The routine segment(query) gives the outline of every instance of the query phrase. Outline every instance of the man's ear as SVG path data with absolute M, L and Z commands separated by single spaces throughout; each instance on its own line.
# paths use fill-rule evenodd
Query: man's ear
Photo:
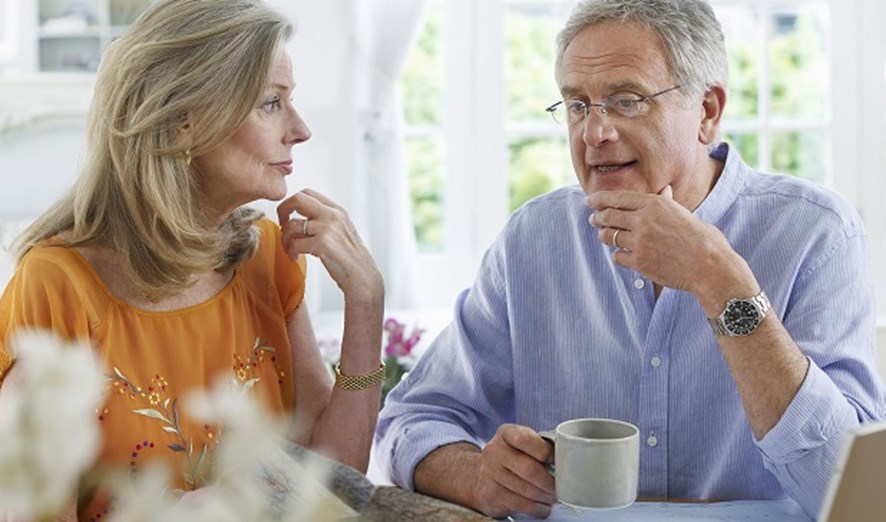
M 722 85 L 718 84 L 708 88 L 703 97 L 702 103 L 701 120 L 698 134 L 698 138 L 701 143 L 708 145 L 712 144 L 718 137 L 719 126 L 726 102 L 726 90 Z

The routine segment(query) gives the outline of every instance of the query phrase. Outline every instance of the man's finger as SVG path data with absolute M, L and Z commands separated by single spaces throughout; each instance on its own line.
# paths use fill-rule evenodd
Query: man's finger
M 645 198 L 649 196 L 649 194 L 637 192 L 621 191 L 599 191 L 588 195 L 586 199 L 587 205 L 592 208 L 598 210 L 613 208 L 628 210 L 636 210 L 642 206 Z

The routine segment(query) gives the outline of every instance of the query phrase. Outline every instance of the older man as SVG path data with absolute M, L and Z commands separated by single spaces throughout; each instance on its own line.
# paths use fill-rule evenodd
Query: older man
M 845 201 L 818 186 L 792 178 L 756 172 L 743 163 L 734 149 L 716 141 L 726 99 L 727 62 L 720 25 L 705 0 L 599 0 L 579 3 L 560 35 L 556 77 L 563 99 L 547 109 L 566 124 L 578 186 L 561 189 L 532 200 L 516 212 L 484 258 L 476 283 L 457 300 L 454 321 L 437 339 L 405 382 L 389 395 L 376 438 L 379 455 L 398 484 L 464 504 L 496 517 L 513 511 L 546 517 L 555 501 L 553 477 L 543 467 L 553 451 L 536 432 L 575 417 L 611 417 L 635 423 L 641 429 L 640 496 L 713 500 L 795 498 L 810 515 L 817 511 L 846 431 L 884 416 L 884 390 L 874 366 L 874 302 L 868 264 L 868 240 L 859 216 Z

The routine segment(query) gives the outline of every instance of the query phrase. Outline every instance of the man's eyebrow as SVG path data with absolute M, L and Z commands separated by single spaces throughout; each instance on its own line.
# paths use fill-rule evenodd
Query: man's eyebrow
M 634 80 L 621 80 L 607 85 L 606 88 L 608 92 L 615 92 L 623 90 L 643 90 L 647 88 Z M 574 86 L 565 85 L 561 87 L 560 92 L 563 97 L 570 96 L 577 96 L 586 97 L 585 90 Z

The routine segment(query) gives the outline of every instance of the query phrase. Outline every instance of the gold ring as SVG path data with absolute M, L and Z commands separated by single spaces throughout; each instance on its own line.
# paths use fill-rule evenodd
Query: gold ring
M 618 244 L 617 239 L 618 235 L 621 231 L 621 229 L 616 229 L 616 230 L 613 235 L 613 244 L 616 248 L 621 249 L 621 248 Z

